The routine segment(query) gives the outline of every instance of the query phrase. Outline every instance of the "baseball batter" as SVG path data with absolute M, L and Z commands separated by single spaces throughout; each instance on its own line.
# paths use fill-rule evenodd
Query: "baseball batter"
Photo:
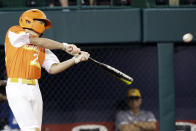
M 15 117 L 22 131 L 41 131 L 42 115 L 42 109 L 43 107 L 42 98 L 39 87 L 38 80 L 41 76 L 41 67 L 51 74 L 55 74 L 61 72 L 78 63 L 84 61 L 88 60 L 90 53 L 82 51 L 73 44 L 62 43 L 49 39 L 41 37 L 45 30 L 51 28 L 52 25 L 51 22 L 41 10 L 36 9 L 32 9 L 24 12 L 20 17 L 19 21 L 19 25 L 13 26 L 8 30 L 6 36 L 5 43 L 6 68 L 8 79 L 7 81 L 6 92 L 9 105 L 12 110 Z M 74 55 L 72 58 L 63 62 L 59 62 L 58 58 L 49 49 L 59 49 L 63 50 L 68 53 Z

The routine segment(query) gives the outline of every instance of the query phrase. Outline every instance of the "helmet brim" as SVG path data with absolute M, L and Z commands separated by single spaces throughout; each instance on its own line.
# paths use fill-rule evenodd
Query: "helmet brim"
M 48 29 L 52 27 L 52 22 L 48 19 L 36 19 L 39 20 L 44 21 L 45 25 L 45 28 Z

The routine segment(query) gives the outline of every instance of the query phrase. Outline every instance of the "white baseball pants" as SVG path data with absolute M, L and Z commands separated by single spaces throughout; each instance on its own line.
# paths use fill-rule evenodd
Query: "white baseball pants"
M 6 88 L 6 92 L 9 105 L 22 131 L 27 131 L 35 128 L 39 128 L 41 130 L 42 119 L 43 103 L 41 93 L 40 91 L 38 82 L 36 82 L 36 85 L 32 85 L 22 84 L 22 80 L 18 80 L 20 81 L 18 83 L 14 83 L 12 82 L 8 79 L 7 85 Z

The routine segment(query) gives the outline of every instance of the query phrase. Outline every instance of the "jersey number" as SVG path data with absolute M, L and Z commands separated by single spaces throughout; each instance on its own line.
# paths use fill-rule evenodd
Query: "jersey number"
M 30 62 L 30 65 L 35 66 L 41 69 L 40 63 L 38 61 L 38 54 L 34 54 L 35 58 Z

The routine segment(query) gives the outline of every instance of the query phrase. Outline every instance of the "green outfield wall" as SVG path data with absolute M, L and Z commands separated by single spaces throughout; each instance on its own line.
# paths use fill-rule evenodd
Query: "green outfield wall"
M 130 9 L 107 9 L 85 10 L 72 10 L 68 9 L 58 10 L 49 10 L 45 11 L 49 19 L 51 19 L 53 26 L 50 30 L 46 31 L 45 36 L 56 40 L 74 43 L 115 43 L 122 42 L 126 43 L 135 42 L 178 42 L 182 41 L 182 36 L 186 33 L 191 33 L 196 36 L 195 24 L 196 22 L 196 8 L 150 8 L 146 9 L 132 8 Z M 0 15 L 1 35 L 0 43 L 3 44 L 5 35 L 5 33 L 10 26 L 18 24 L 18 19 L 22 11 L 0 11 Z
M 71 11 L 69 10 L 49 11 L 45 11 L 48 17 L 53 23 L 53 27 L 45 33 L 45 37 L 51 38 L 60 41 L 75 43 L 102 43 L 109 42 L 107 43 L 116 42 L 141 42 L 141 9 L 123 9 L 121 10 L 83 10 L 75 10 Z M 0 32 L 3 32 L 0 37 L 4 37 L 5 35 L 4 33 L 10 26 L 18 24 L 18 19 L 21 13 L 22 12 L 0 12 L 1 19 L 0 23 L 2 27 Z M 3 43 L 3 38 L 0 43 Z
M 164 8 L 160 9 L 156 8 L 157 9 L 144 9 L 143 12 L 143 37 L 143 41 L 146 42 L 181 42 L 182 40 L 183 35 L 187 33 L 191 33 L 195 36 L 196 34 L 196 8 Z M 196 40 L 195 38 L 193 39 Z

